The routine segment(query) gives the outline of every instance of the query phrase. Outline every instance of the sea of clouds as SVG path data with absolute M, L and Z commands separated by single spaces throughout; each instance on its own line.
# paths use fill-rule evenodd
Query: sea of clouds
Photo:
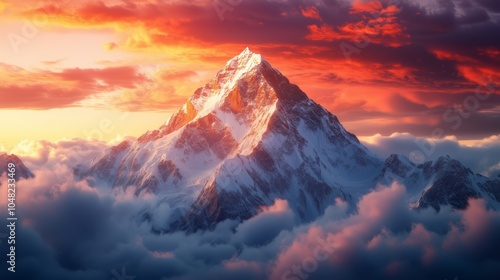
M 500 213 L 488 210 L 482 200 L 470 200 L 467 210 L 456 211 L 444 206 L 438 214 L 432 209 L 418 211 L 410 210 L 405 186 L 396 183 L 379 187 L 360 199 L 356 213 L 349 214 L 347 203 L 340 200 L 333 201 L 322 216 L 309 224 L 296 224 L 294 214 L 285 200 L 276 200 L 273 205 L 262 208 L 258 214 L 245 221 L 227 220 L 219 224 L 214 230 L 189 234 L 178 232 L 159 234 L 152 232 L 152 226 L 162 226 L 171 214 L 169 206 L 153 207 L 159 203 L 155 196 L 137 198 L 128 192 L 117 193 L 105 188 L 96 188 L 74 178 L 72 169 L 78 164 L 89 164 L 108 147 L 106 143 L 74 139 L 57 142 L 26 142 L 17 150 L 25 163 L 36 175 L 35 179 L 20 181 L 17 188 L 17 211 L 19 219 L 17 230 L 16 274 L 6 270 L 5 239 L 0 243 L 1 279 L 78 279 L 85 280 L 138 279 L 401 279 L 496 279 L 500 272 Z M 144 209 L 155 209 L 150 220 L 140 218 Z M 5 184 L 0 187 L 0 196 L 7 197 Z M 1 210 L 0 221 L 6 221 L 6 211 Z M 1 209 L 8 209 L 3 198 L 0 204 Z

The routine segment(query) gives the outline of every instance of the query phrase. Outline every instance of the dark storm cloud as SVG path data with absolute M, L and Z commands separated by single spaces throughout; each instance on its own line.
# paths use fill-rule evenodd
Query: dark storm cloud
M 463 16 L 458 18 L 458 22 L 463 25 L 463 24 L 467 25 L 471 24 L 475 24 L 485 22 L 490 20 L 489 14 L 488 14 L 486 10 L 479 8 L 476 7 L 471 9 L 470 10 L 467 14 Z
M 426 11 L 425 4 L 420 5 L 413 1 L 406 1 L 399 17 L 404 18 L 406 29 L 414 45 L 420 45 L 430 50 L 434 48 L 439 48 L 447 50 L 453 53 L 459 53 L 478 60 L 482 63 L 488 63 L 488 57 L 481 56 L 480 49 L 491 47 L 496 48 L 500 48 L 500 38 L 494 35 L 500 33 L 500 24 L 491 20 L 487 11 L 473 1 L 464 0 L 462 1 L 433 1 L 433 3 L 439 5 L 439 9 L 435 8 L 432 12 Z
M 497 13 L 500 13 L 500 2 L 499 2 L 495 0 L 474 0 L 482 6 L 488 9 L 489 11 Z

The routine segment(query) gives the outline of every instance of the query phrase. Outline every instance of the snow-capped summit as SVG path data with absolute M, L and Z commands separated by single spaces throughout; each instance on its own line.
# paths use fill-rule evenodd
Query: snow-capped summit
M 227 62 L 225 67 L 205 86 L 196 90 L 183 106 L 158 130 L 147 132 L 134 143 L 125 142 L 107 151 L 106 155 L 96 161 L 91 169 L 81 174 L 93 179 L 96 185 L 111 185 L 114 189 L 133 188 L 138 196 L 148 193 L 164 196 L 167 203 L 179 213 L 178 226 L 194 229 L 207 227 L 227 218 L 242 219 L 250 217 L 264 205 L 272 205 L 277 198 L 287 199 L 291 207 L 303 221 L 312 220 L 337 198 L 352 202 L 352 194 L 360 193 L 379 171 L 378 167 L 383 162 L 362 146 L 354 135 L 346 131 L 335 116 L 313 101 L 297 86 L 292 83 L 260 55 L 245 49 L 242 53 Z
M 242 74 L 249 72 L 253 68 L 263 63 L 267 63 L 267 61 L 263 58 L 261 54 L 257 54 L 253 52 L 247 47 L 241 53 L 230 60 L 226 64 L 224 70 L 229 71 L 233 71 L 234 77 L 236 79 Z
M 288 79 L 284 76 L 260 55 L 252 52 L 248 47 L 242 53 L 227 62 L 225 68 L 218 72 L 214 78 L 202 88 L 197 89 L 184 105 L 158 130 L 149 132 L 139 138 L 140 142 L 154 141 L 182 127 L 187 124 L 213 115 L 229 127 L 233 137 L 238 141 L 243 139 L 245 129 L 247 132 L 253 123 L 258 125 L 265 121 L 261 119 L 273 112 L 277 99 L 293 101 L 307 100 L 307 96 L 295 85 L 291 84 Z
M 339 198 L 354 206 L 357 199 L 381 182 L 386 183 L 395 179 L 407 183 L 417 202 L 420 194 L 434 182 L 449 173 L 424 165 L 416 166 L 404 157 L 394 155 L 385 161 L 377 157 L 364 147 L 354 135 L 345 130 L 336 117 L 311 99 L 297 86 L 293 84 L 267 61 L 247 48 L 237 56 L 227 62 L 224 68 L 208 83 L 196 91 L 179 110 L 159 129 L 145 133 L 134 143 L 125 142 L 108 150 L 104 156 L 96 160 L 91 169 L 79 173 L 96 185 L 110 186 L 117 190 L 132 188 L 137 196 L 151 193 L 161 197 L 161 201 L 168 204 L 174 213 L 159 230 L 187 229 L 192 230 L 209 228 L 226 219 L 246 219 L 254 215 L 265 205 L 272 205 L 276 199 L 285 199 L 300 221 L 310 221 L 322 214 L 325 208 Z M 452 169 L 455 164 L 442 164 L 442 169 Z M 426 201 L 426 205 L 434 205 L 432 201 Z

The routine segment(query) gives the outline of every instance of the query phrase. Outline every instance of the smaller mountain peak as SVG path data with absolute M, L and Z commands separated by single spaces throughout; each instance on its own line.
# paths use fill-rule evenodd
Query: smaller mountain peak
M 444 156 L 440 156 L 437 160 L 436 162 L 449 163 L 453 163 L 457 161 L 458 160 L 453 159 L 448 155 Z
M 7 166 L 9 162 L 10 163 L 14 163 L 16 166 L 16 179 L 24 178 L 26 179 L 33 178 L 35 177 L 33 173 L 25 166 L 23 162 L 17 155 L 13 154 L 2 153 L 1 155 L 0 153 L 0 166 Z M 4 171 L 0 169 L 0 176 L 2 175 Z
M 461 162 L 457 160 L 452 158 L 448 155 L 446 156 L 440 156 L 436 161 L 435 159 L 434 166 L 435 170 L 440 170 L 438 171 L 444 172 L 452 170 L 456 172 L 461 172 L 466 173 L 464 172 L 472 173 L 472 171 L 461 163 Z
M 389 160 L 399 160 L 399 156 L 396 154 L 391 154 L 388 159 Z

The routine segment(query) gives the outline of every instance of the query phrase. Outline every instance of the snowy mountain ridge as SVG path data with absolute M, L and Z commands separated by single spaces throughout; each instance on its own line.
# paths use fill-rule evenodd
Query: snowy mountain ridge
M 124 142 L 110 149 L 88 169 L 79 173 L 94 185 L 120 190 L 132 188 L 138 197 L 150 193 L 161 197 L 176 213 L 160 230 L 186 229 L 191 231 L 209 228 L 226 219 L 247 219 L 257 213 L 262 206 L 273 204 L 275 199 L 285 199 L 301 222 L 311 221 L 323 213 L 325 208 L 339 198 L 353 206 L 360 197 L 381 183 L 389 183 L 394 179 L 405 183 L 414 195 L 410 204 L 417 208 L 431 206 L 438 209 L 439 205 L 450 204 L 457 208 L 463 208 L 463 201 L 470 197 L 486 197 L 492 207 L 497 207 L 500 182 L 471 174 L 459 163 L 444 164 L 445 159 L 417 166 L 403 157 L 395 155 L 384 161 L 365 148 L 354 135 L 346 131 L 335 116 L 309 98 L 260 55 L 247 49 L 227 62 L 224 68 L 208 83 L 197 91 L 160 129 L 146 132 L 135 142 Z M 462 190 L 453 196 L 455 188 Z

